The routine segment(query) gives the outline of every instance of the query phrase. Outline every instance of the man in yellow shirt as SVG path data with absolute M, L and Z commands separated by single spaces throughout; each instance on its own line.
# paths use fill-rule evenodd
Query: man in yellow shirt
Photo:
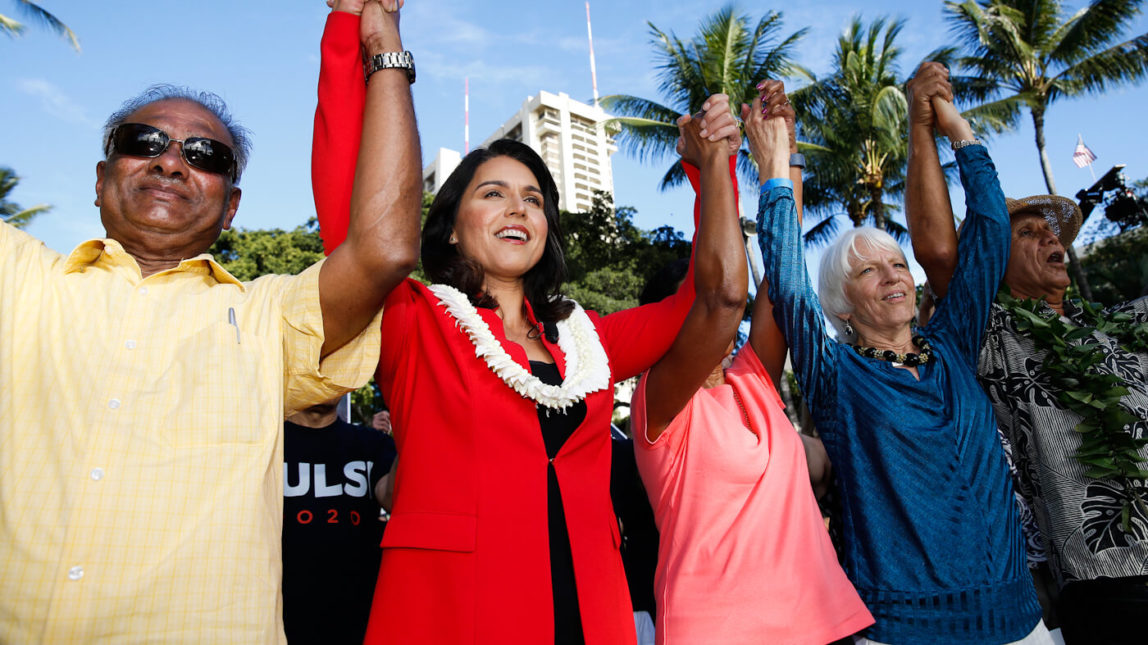
M 204 253 L 236 214 L 248 144 L 218 97 L 165 86 L 154 88 L 112 116 L 105 130 L 105 159 L 97 164 L 96 201 L 108 238 L 85 242 L 65 257 L 5 224 L 0 224 L 0 643 L 132 642 L 283 643 L 280 609 L 283 417 L 361 384 L 372 373 L 378 353 L 378 318 L 385 295 L 415 266 L 421 193 L 420 154 L 406 70 L 400 66 L 371 75 L 348 240 L 328 258 L 298 276 L 268 276 L 241 284 Z M 396 1 L 369 1 L 362 14 L 362 38 L 370 53 L 401 52 Z

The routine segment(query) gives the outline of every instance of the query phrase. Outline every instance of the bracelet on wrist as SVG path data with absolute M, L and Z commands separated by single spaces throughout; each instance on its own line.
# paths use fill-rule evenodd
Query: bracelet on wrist
M 983 141 L 975 138 L 973 139 L 968 139 L 953 141 L 951 143 L 951 147 L 954 151 L 968 146 L 975 145 L 984 145 Z

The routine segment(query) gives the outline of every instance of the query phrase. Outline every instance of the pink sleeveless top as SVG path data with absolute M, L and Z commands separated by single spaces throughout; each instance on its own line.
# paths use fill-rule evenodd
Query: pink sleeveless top
M 652 506 L 661 537 L 655 588 L 657 604 L 657 643 L 669 645 L 693 643 L 806 643 L 820 645 L 850 635 L 872 624 L 873 619 L 839 565 L 810 485 L 803 443 L 784 412 L 781 398 L 751 346 L 744 346 L 726 373 L 726 385 L 699 390 L 654 443 L 645 438 L 645 376 L 632 397 L 632 426 L 638 467 Z M 743 404 L 751 430 L 745 427 L 735 391 Z

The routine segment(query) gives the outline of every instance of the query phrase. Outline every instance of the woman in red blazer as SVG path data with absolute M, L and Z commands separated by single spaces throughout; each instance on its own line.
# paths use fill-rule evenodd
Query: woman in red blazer
M 435 284 L 427 286 L 410 279 L 396 287 L 386 301 L 377 381 L 390 407 L 400 459 L 391 518 L 382 544 L 383 552 L 367 643 L 634 643 L 634 624 L 619 552 L 620 539 L 609 496 L 610 432 L 614 380 L 638 375 L 668 349 L 694 299 L 694 278 L 688 277 L 678 294 L 659 303 L 600 317 L 559 296 L 565 274 L 556 185 L 541 158 L 523 143 L 503 140 L 469 154 L 442 187 L 431 208 L 422 236 L 422 268 Z M 329 252 L 345 237 L 365 93 L 360 56 L 358 16 L 336 10 L 330 15 L 324 36 L 313 154 L 313 183 L 321 229 Z M 727 137 L 732 153 L 741 142 L 725 96 L 712 96 L 700 124 L 683 118 L 682 127 L 703 128 L 715 140 Z M 742 248 L 720 248 L 705 235 L 706 218 L 737 217 L 711 205 L 699 225 L 695 260 L 708 271 Z M 733 157 L 718 167 L 684 164 L 695 192 L 704 181 L 732 181 Z

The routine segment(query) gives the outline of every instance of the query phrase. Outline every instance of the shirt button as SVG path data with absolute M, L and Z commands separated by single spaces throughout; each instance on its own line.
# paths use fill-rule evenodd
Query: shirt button
M 92 480 L 97 481 L 101 480 L 106 472 L 101 468 L 97 467 L 90 472 L 90 476 Z
M 69 579 L 74 581 L 78 581 L 83 577 L 84 573 L 82 566 L 74 566 L 69 569 L 68 574 Z
M 114 410 L 119 408 L 121 404 L 120 400 L 114 398 L 109 401 L 109 407 Z
M 140 287 L 139 290 L 139 294 L 142 295 L 147 295 L 148 291 L 147 287 L 146 286 L 144 287 Z
M 126 340 L 125 345 L 126 349 L 131 350 L 135 349 L 136 347 L 136 341 L 132 340 Z

